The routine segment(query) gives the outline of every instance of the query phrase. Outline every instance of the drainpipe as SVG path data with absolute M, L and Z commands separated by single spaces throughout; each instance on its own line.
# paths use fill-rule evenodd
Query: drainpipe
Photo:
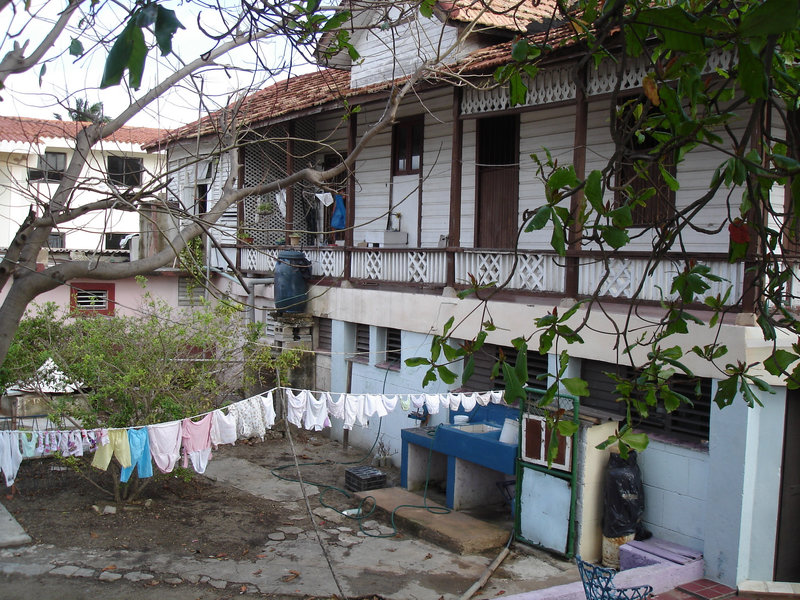
M 269 277 L 245 280 L 245 278 L 235 277 L 221 270 L 213 268 L 208 268 L 209 272 L 213 273 L 240 285 L 244 288 L 248 295 L 247 306 L 248 319 L 251 323 L 255 323 L 254 290 L 255 285 L 274 283 L 274 277 Z

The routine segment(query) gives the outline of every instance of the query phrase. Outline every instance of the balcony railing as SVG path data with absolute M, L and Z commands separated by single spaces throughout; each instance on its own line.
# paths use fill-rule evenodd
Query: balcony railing
M 480 285 L 509 280 L 506 290 L 557 295 L 566 293 L 568 260 L 550 252 L 475 249 L 415 248 L 346 248 L 339 246 L 302 247 L 306 257 L 311 261 L 313 277 L 335 279 L 347 278 L 356 281 L 414 285 L 420 287 L 469 286 L 473 280 Z M 590 253 L 578 255 L 575 263 L 578 296 L 593 295 L 605 274 L 608 263 L 608 275 L 600 286 L 599 296 L 623 300 L 638 296 L 640 300 L 655 301 L 671 298 L 672 280 L 685 266 L 677 256 L 663 260 L 653 267 L 647 254 L 615 256 L 604 261 Z M 744 267 L 742 263 L 730 264 L 724 254 L 709 254 L 695 257 L 724 281 L 712 283 L 705 295 L 725 295 L 727 287 L 732 287 L 729 303 L 737 303 L 744 287 Z M 241 246 L 224 248 L 226 255 L 238 252 L 236 262 L 242 271 L 257 274 L 273 272 L 281 247 L 259 247 Z

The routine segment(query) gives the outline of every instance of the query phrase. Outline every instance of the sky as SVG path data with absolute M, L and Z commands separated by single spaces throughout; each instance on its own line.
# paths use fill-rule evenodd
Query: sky
M 148 53 L 142 86 L 137 93 L 124 84 L 103 90 L 99 88 L 108 47 L 92 43 L 103 36 L 112 40 L 121 29 L 125 13 L 112 3 L 99 4 L 100 8 L 93 23 L 79 31 L 75 27 L 80 23 L 80 15 L 74 15 L 71 21 L 72 30 L 64 33 L 46 57 L 44 74 L 38 65 L 26 73 L 10 76 L 6 81 L 6 89 L 0 90 L 0 114 L 53 119 L 56 112 L 65 119 L 69 118 L 65 105 L 74 106 L 77 98 L 86 99 L 90 105 L 102 100 L 106 116 L 115 116 L 174 69 L 179 57 L 187 63 L 213 47 L 213 42 L 199 30 L 198 19 L 207 30 L 221 30 L 223 17 L 215 10 L 202 10 L 197 3 L 166 1 L 159 4 L 176 11 L 176 15 L 186 29 L 179 29 L 173 38 L 174 56 L 162 57 L 156 47 Z M 260 54 L 263 65 L 278 71 L 277 79 L 286 78 L 286 72 L 280 66 L 292 62 L 292 74 L 298 74 L 313 69 L 311 65 L 288 54 L 282 40 L 273 40 L 240 49 L 233 55 L 221 60 L 219 68 L 209 69 L 187 80 L 141 111 L 127 124 L 139 126 L 172 128 L 194 121 L 207 112 L 228 104 L 242 88 L 258 89 L 271 82 L 270 73 L 261 66 L 256 67 L 255 52 Z M 14 40 L 21 43 L 30 38 L 28 53 L 37 44 L 57 16 L 56 1 L 33 2 L 29 13 L 21 11 L 14 13 L 12 4 L 0 13 L 0 31 L 4 33 L 0 47 L 0 57 L 13 47 Z M 86 55 L 78 59 L 66 52 L 73 37 L 80 39 Z M 146 41 L 153 42 L 153 37 L 146 33 Z M 203 91 L 203 102 L 200 101 L 199 89 Z

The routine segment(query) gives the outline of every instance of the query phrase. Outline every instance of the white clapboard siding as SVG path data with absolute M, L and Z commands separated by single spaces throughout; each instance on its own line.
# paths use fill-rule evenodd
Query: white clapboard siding
M 474 248 L 476 204 L 475 198 L 476 172 L 475 168 L 476 146 L 476 120 L 470 119 L 464 121 L 463 135 L 461 201 L 461 225 L 460 246 L 466 248 Z
M 546 203 L 544 187 L 537 174 L 537 167 L 530 155 L 536 153 L 541 161 L 545 161 L 545 147 L 561 166 L 572 164 L 573 156 L 575 112 L 574 106 L 568 105 L 522 113 L 520 117 L 520 147 L 519 204 L 520 224 L 524 210 L 533 210 Z M 520 241 L 520 249 L 544 249 L 550 247 L 551 231 L 549 227 L 542 230 L 522 234 Z
M 435 58 L 437 51 L 446 51 L 454 44 L 459 33 L 457 28 L 444 24 L 436 18 L 429 19 L 421 16 L 406 23 L 384 31 L 376 29 L 370 30 L 363 30 L 355 36 L 352 43 L 360 54 L 360 60 L 351 66 L 351 88 L 390 80 L 410 74 L 425 60 Z M 469 40 L 446 58 L 450 61 L 455 60 L 478 48 L 479 44 Z

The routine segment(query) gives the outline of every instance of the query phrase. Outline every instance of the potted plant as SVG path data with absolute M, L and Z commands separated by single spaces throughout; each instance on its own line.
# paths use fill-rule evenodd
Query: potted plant
M 237 232 L 236 236 L 239 241 L 246 244 L 252 244 L 254 240 L 253 234 L 251 230 L 247 228 L 240 228 Z
M 262 201 L 257 205 L 256 210 L 257 214 L 264 216 L 268 215 L 274 212 L 275 207 L 272 201 Z

